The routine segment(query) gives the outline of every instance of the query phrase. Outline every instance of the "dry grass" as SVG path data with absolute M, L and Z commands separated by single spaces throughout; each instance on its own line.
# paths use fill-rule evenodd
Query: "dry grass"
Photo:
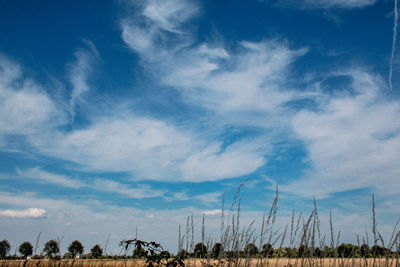
M 234 267 L 250 266 L 259 267 L 306 267 L 310 266 L 323 267 L 400 267 L 400 261 L 395 258 L 366 259 L 360 258 L 341 259 L 327 258 L 319 258 L 290 259 L 286 258 L 266 259 L 248 259 L 242 258 L 232 261 L 224 260 L 220 261 L 216 260 L 189 259 L 185 261 L 185 266 L 200 267 L 209 267 L 213 266 Z M 14 260 L 0 261 L 0 267 L 140 267 L 145 266 L 145 260 L 141 259 L 129 260 L 92 260 L 87 259 L 83 260 Z

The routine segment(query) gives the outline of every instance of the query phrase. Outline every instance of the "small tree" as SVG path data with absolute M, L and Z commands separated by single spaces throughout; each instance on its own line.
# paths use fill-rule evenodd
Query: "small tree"
M 246 257 L 251 257 L 255 256 L 258 252 L 258 248 L 256 247 L 254 243 L 250 243 L 246 244 L 246 245 L 244 249 L 244 252 Z
M 0 241 L 0 258 L 3 259 L 7 256 L 9 252 L 11 247 L 9 242 L 7 241 L 9 240 L 4 240 Z
M 184 259 L 188 258 L 189 254 L 186 250 L 182 249 L 177 253 L 177 258 L 180 259 Z
M 91 256 L 95 258 L 101 258 L 103 253 L 103 251 L 101 247 L 99 246 L 101 245 L 96 244 L 91 250 Z
M 215 243 L 212 249 L 212 257 L 216 259 L 220 257 L 220 255 L 222 252 L 223 248 L 221 243 Z
M 369 248 L 368 244 L 362 244 L 360 247 L 359 252 L 360 250 L 360 256 L 364 258 L 368 258 L 369 256 L 370 249 Z
M 200 242 L 196 244 L 194 250 L 194 256 L 198 258 L 205 258 L 207 255 L 207 248 L 203 242 Z
M 272 245 L 267 243 L 268 244 L 264 244 L 262 247 L 262 254 L 263 256 L 268 258 L 272 257 L 273 253 L 273 249 Z
M 20 245 L 18 250 L 22 256 L 26 258 L 27 257 L 33 254 L 33 246 L 30 242 L 26 241 L 24 242 Z
M 57 241 L 55 240 L 49 240 L 44 246 L 43 252 L 48 256 L 51 257 L 55 256 L 56 254 L 60 252 L 59 245 Z
M 68 247 L 68 251 L 70 252 L 72 258 L 74 258 L 77 256 L 75 255 L 79 255 L 83 254 L 84 250 L 84 246 L 82 245 L 80 241 L 76 240 L 72 242 L 71 243 Z

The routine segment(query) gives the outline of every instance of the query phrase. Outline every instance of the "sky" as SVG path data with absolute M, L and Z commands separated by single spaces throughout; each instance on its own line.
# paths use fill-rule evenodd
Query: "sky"
M 201 217 L 205 216 L 206 232 L 216 240 L 219 236 L 219 212 L 224 194 L 226 203 L 230 203 L 238 186 L 243 183 L 240 194 L 243 223 L 255 220 L 258 226 L 275 195 L 275 187 L 279 187 L 279 214 L 282 226 L 292 210 L 306 214 L 311 211 L 314 197 L 318 206 L 323 227 L 332 211 L 336 230 L 341 229 L 343 242 L 354 242 L 356 234 L 364 234 L 371 226 L 371 194 L 375 194 L 378 227 L 384 236 L 389 234 L 400 212 L 400 66 L 396 27 L 397 11 L 393 0 L 143 0 L 87 1 L 0 1 L 0 239 L 8 239 L 14 249 L 25 240 L 34 243 L 40 232 L 39 251 L 48 239 L 62 239 L 61 247 L 65 250 L 69 242 L 79 238 L 88 252 L 95 243 L 104 246 L 109 235 L 109 253 L 119 253 L 118 241 L 133 237 L 160 242 L 171 251 L 176 251 L 179 225 L 185 226 L 187 216 L 195 216 L 195 241 L 200 241 Z

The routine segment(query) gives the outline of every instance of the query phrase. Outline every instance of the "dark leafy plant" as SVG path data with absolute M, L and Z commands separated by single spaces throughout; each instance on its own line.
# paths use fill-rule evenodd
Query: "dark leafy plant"
M 7 241 L 9 240 L 4 240 L 0 241 L 0 258 L 3 259 L 6 257 L 9 252 L 11 247 L 9 242 Z
M 223 248 L 221 243 L 215 243 L 212 249 L 212 256 L 215 260 L 216 259 L 220 257 L 222 252 L 223 252 Z
M 30 242 L 26 241 L 24 242 L 20 245 L 18 250 L 21 254 L 22 256 L 26 258 L 28 256 L 32 255 L 33 253 L 33 246 Z
M 46 255 L 50 257 L 54 257 L 56 254 L 60 252 L 59 245 L 57 241 L 55 240 L 49 240 L 45 245 L 43 251 Z
M 83 254 L 84 250 L 84 247 L 80 241 L 76 240 L 72 242 L 71 243 L 68 247 L 68 250 L 72 257 L 73 258 L 77 257 L 75 256 Z
M 198 258 L 205 258 L 207 255 L 207 248 L 203 242 L 200 242 L 196 244 L 194 248 L 194 256 Z
M 103 253 L 103 251 L 101 247 L 99 246 L 101 245 L 96 244 L 91 250 L 91 256 L 94 258 L 101 258 Z
M 122 246 L 125 250 L 125 255 L 129 249 L 133 246 L 135 251 L 142 251 L 141 253 L 145 254 L 146 260 L 146 266 L 149 267 L 161 266 L 172 267 L 178 267 L 176 266 L 184 267 L 185 265 L 182 258 L 178 257 L 174 258 L 170 258 L 170 252 L 163 250 L 163 248 L 160 244 L 153 241 L 151 242 L 142 241 L 137 239 L 130 240 L 124 240 L 120 242 L 120 246 Z

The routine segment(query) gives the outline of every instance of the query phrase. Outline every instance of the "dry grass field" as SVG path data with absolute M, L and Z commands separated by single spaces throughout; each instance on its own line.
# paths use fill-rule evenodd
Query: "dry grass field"
M 233 261 L 223 260 L 220 263 L 218 260 L 196 259 L 189 259 L 185 261 L 185 266 L 202 267 L 220 266 L 233 267 L 249 266 L 260 267 L 305 267 L 309 266 L 324 267 L 400 267 L 400 260 L 395 258 L 367 259 L 360 258 L 340 259 L 341 258 L 335 259 L 324 258 L 318 259 L 314 258 L 294 259 L 283 258 L 271 259 L 256 259 L 237 259 Z M 146 266 L 146 260 L 90 260 L 86 259 L 84 260 L 10 260 L 0 261 L 0 267 L 139 267 Z

